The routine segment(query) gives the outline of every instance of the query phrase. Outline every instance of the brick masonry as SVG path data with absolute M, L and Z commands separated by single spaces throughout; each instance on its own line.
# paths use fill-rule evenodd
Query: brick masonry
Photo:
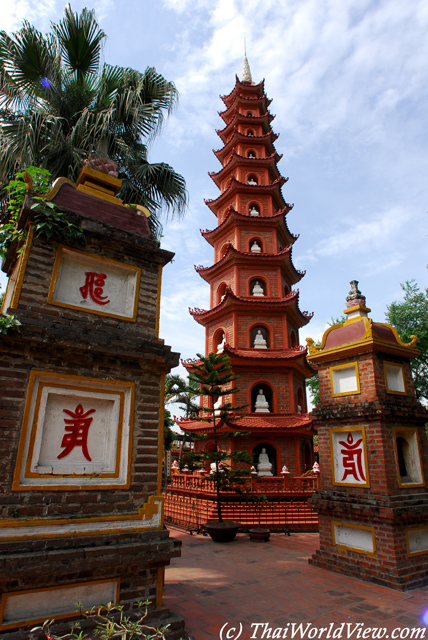
M 418 527 L 428 527 L 428 496 L 426 485 L 428 470 L 428 446 L 425 427 L 428 412 L 416 401 L 409 360 L 416 354 L 411 348 L 406 349 L 399 341 L 381 342 L 376 336 L 376 324 L 370 325 L 372 338 L 345 342 L 333 350 L 322 348 L 308 356 L 319 372 L 321 402 L 312 413 L 318 429 L 321 475 L 319 492 L 312 497 L 312 504 L 318 512 L 320 529 L 320 548 L 309 562 L 314 565 L 401 590 L 418 587 L 428 583 L 428 549 L 413 555 L 408 547 L 407 535 Z M 330 432 L 336 428 L 348 429 L 359 428 L 365 431 L 369 486 L 343 486 L 333 478 L 333 453 L 330 446 Z M 394 429 L 410 429 L 417 433 L 423 482 L 403 483 L 400 475 L 397 448 L 394 444 Z M 332 395 L 330 368 L 357 362 L 361 392 L 338 396 Z M 348 528 L 348 533 L 358 528 L 373 532 L 374 550 L 369 552 L 336 542 L 333 536 L 334 522 Z M 406 389 L 406 394 L 387 393 L 384 362 L 402 365 Z
M 134 322 L 57 306 L 47 302 L 58 244 L 41 237 L 32 240 L 17 307 L 8 311 L 22 322 L 21 332 L 0 336 L 0 429 L 2 445 L 0 451 L 0 499 L 1 519 L 25 526 L 36 519 L 53 525 L 61 519 L 85 518 L 113 520 L 136 515 L 150 497 L 159 494 L 160 405 L 162 394 L 162 375 L 178 364 L 178 356 L 157 337 L 159 271 L 174 255 L 159 248 L 149 235 L 146 219 L 142 220 L 135 211 L 75 190 L 71 185 L 64 184 L 54 198 L 68 219 L 84 228 L 87 244 L 80 249 L 93 255 L 129 264 L 141 269 L 137 316 Z M 76 490 L 12 490 L 12 484 L 31 370 L 113 381 L 126 381 L 135 385 L 135 401 L 132 418 L 134 424 L 131 447 L 129 489 L 92 489 L 89 483 Z M 163 568 L 180 553 L 179 544 L 170 539 L 167 531 L 158 527 L 142 532 L 120 531 L 102 534 L 7 540 L 0 543 L 0 589 L 6 593 L 114 578 L 120 578 L 120 601 L 131 613 L 134 600 L 151 600 L 152 618 L 163 624 L 172 622 L 170 639 L 183 636 L 183 621 L 161 606 Z M 0 638 L 21 639 L 28 638 L 28 627 L 0 632 Z M 18 255 L 11 251 L 3 265 L 11 274 Z M 24 223 L 27 218 L 31 200 L 27 200 L 21 219 Z

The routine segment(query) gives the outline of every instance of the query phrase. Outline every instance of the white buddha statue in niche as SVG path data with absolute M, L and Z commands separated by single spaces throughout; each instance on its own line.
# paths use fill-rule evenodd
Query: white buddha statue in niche
M 272 467 L 272 463 L 269 462 L 269 458 L 266 452 L 265 446 L 263 447 L 261 452 L 259 455 L 257 467 L 259 477 L 260 476 L 271 476 L 273 475 L 271 471 Z
M 259 281 L 257 279 L 253 285 L 251 294 L 253 295 L 251 296 L 256 296 L 261 297 L 265 295 L 262 286 L 261 286 Z
M 223 333 L 221 342 L 218 344 L 217 353 L 218 354 L 223 353 L 225 344 L 226 342 L 226 337 L 225 333 Z
M 252 216 L 259 216 L 259 210 L 253 205 L 249 210 L 249 214 Z
M 256 242 L 258 241 L 254 240 L 251 246 L 251 247 L 250 251 L 256 253 L 261 253 L 261 250 L 262 252 L 260 245 Z
M 269 405 L 263 392 L 263 388 L 260 388 L 258 392 L 257 398 L 255 404 L 255 412 L 270 412 Z
M 258 186 L 256 185 L 258 184 L 255 178 L 254 177 L 250 177 L 248 180 L 248 185 L 254 186 Z
M 261 329 L 258 329 L 254 339 L 253 347 L 256 348 L 261 349 L 266 349 L 267 347 L 267 342 L 262 333 Z
M 223 405 L 223 396 L 219 396 L 217 400 L 213 406 L 214 410 L 214 415 L 217 417 L 219 417 L 221 413 L 221 409 Z

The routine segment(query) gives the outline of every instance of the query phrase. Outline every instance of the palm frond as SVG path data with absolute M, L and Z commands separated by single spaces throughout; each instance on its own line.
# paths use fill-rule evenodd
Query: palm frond
M 51 27 L 59 42 L 64 62 L 71 72 L 75 73 L 78 80 L 82 81 L 87 73 L 96 74 L 99 70 L 100 57 L 102 46 L 102 42 L 106 36 L 105 32 L 100 28 L 96 19 L 94 11 L 84 8 L 80 15 L 72 11 L 70 4 L 67 4 L 64 10 L 65 16 L 58 24 L 51 23 Z
M 165 212 L 167 217 L 172 213 L 179 217 L 183 215 L 187 206 L 187 193 L 185 189 L 185 182 L 182 176 L 176 173 L 172 167 L 165 163 L 156 163 L 152 164 L 140 161 L 137 165 L 129 166 L 128 169 L 137 182 L 152 201 L 166 205 L 166 210 Z
M 93 154 L 107 156 L 118 164 L 122 181 L 121 196 L 125 202 L 145 205 L 152 213 L 148 223 L 154 233 L 159 233 L 161 226 L 159 219 L 161 213 L 180 216 L 185 212 L 187 197 L 184 179 L 165 163 L 149 164 L 147 160 L 147 145 L 160 130 L 165 114 L 169 114 L 177 102 L 178 96 L 174 83 L 168 81 L 151 66 L 142 73 L 134 69 L 104 64 L 100 73 L 100 56 L 105 34 L 96 21 L 95 12 L 85 9 L 78 15 L 67 5 L 63 19 L 57 24 L 52 24 L 52 32 L 44 36 L 27 21 L 12 37 L 0 31 L 0 190 L 17 170 L 29 165 L 38 165 L 49 169 L 54 177 L 64 175 L 75 181 L 86 157 Z
M 38 103 L 46 98 L 48 91 L 52 89 L 56 83 L 57 79 L 58 63 L 56 59 L 56 52 L 44 36 L 27 22 L 24 22 L 24 26 L 11 37 L 4 32 L 0 32 L 0 62 L 2 70 L 2 83 L 0 95 L 0 104 L 13 108 L 22 105 L 22 100 L 28 103 L 29 98 Z M 49 86 L 44 87 L 42 81 Z

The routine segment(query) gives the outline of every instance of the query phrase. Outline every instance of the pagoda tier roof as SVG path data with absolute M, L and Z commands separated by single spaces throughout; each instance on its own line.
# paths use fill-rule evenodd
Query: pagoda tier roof
M 236 111 L 235 111 L 234 115 L 222 130 L 216 130 L 217 135 L 221 138 L 225 145 L 237 124 L 241 124 L 252 125 L 259 124 L 263 125 L 266 133 L 270 130 L 270 123 L 276 117 L 268 112 L 260 116 L 249 116 Z
M 267 98 L 265 95 L 259 96 L 247 96 L 236 94 L 232 102 L 227 109 L 217 113 L 223 119 L 225 123 L 229 122 L 235 112 L 238 111 L 238 105 L 242 105 L 251 108 L 259 106 L 261 112 L 266 112 L 272 100 Z
M 273 173 L 279 178 L 280 174 L 276 165 L 282 157 L 276 151 L 269 156 L 264 157 L 250 158 L 241 155 L 234 149 L 231 156 L 226 164 L 217 172 L 209 172 L 209 175 L 220 189 L 221 182 L 227 173 L 231 171 L 236 165 L 249 167 L 252 168 L 259 166 L 265 167 L 266 165 L 270 167 Z
M 276 152 L 274 145 L 274 143 L 280 135 L 275 133 L 271 130 L 267 133 L 261 136 L 249 136 L 241 132 L 235 127 L 234 127 L 232 136 L 222 149 L 217 150 L 213 150 L 213 152 L 219 161 L 223 164 L 223 160 L 226 155 L 228 155 L 233 148 L 238 142 L 259 144 L 263 144 L 267 147 L 269 155 L 270 155 Z
M 205 325 L 228 312 L 233 311 L 243 311 L 253 313 L 270 311 L 284 313 L 286 308 L 291 312 L 297 324 L 301 327 L 307 324 L 314 314 L 306 311 L 301 312 L 298 306 L 299 290 L 294 290 L 284 297 L 272 298 L 252 296 L 244 297 L 238 295 L 233 292 L 229 286 L 226 285 L 225 294 L 221 302 L 209 310 L 205 310 L 197 308 L 193 309 L 189 308 L 189 312 L 199 324 Z
M 231 432 L 241 431 L 239 430 L 254 432 L 291 432 L 296 433 L 301 432 L 314 434 L 316 431 L 312 420 L 308 414 L 300 414 L 296 413 L 288 414 L 260 413 L 252 413 L 232 421 L 226 422 L 220 418 L 216 424 L 216 432 L 224 434 Z M 176 423 L 184 432 L 213 433 L 213 428 L 210 422 L 203 420 L 192 419 L 173 416 Z
M 256 84 L 251 83 L 247 82 L 243 82 L 239 80 L 237 75 L 235 85 L 233 89 L 229 95 L 220 96 L 221 99 L 227 107 L 233 102 L 237 94 L 241 96 L 245 96 L 247 94 L 253 94 L 254 96 L 261 97 L 265 96 L 264 83 L 264 78 L 260 83 Z
M 236 358 L 260 360 L 273 360 L 294 359 L 306 355 L 307 351 L 307 347 L 300 345 L 292 349 L 272 349 L 268 348 L 266 349 L 244 348 L 246 349 L 232 347 L 226 343 L 223 352 L 232 355 Z
M 294 235 L 289 231 L 285 216 L 291 209 L 294 205 L 289 205 L 271 216 L 252 216 L 248 213 L 244 214 L 237 212 L 231 205 L 223 221 L 216 227 L 212 230 L 200 230 L 202 236 L 212 245 L 229 225 L 235 220 L 248 225 L 248 227 L 256 227 L 260 230 L 260 224 L 267 226 L 276 226 L 280 225 L 285 233 L 286 241 L 288 244 L 292 244 L 298 239 L 299 235 Z
M 217 214 L 216 209 L 224 205 L 226 201 L 232 197 L 236 191 L 250 195 L 252 198 L 257 199 L 257 194 L 261 195 L 262 194 L 270 193 L 280 208 L 284 208 L 286 204 L 281 192 L 281 187 L 286 183 L 288 179 L 281 176 L 267 185 L 252 185 L 239 181 L 233 175 L 225 190 L 215 199 L 205 199 L 205 205 L 206 203 L 216 216 Z
M 234 370 L 240 367 L 257 367 L 258 370 L 262 369 L 282 369 L 291 367 L 300 371 L 307 377 L 310 377 L 316 373 L 316 369 L 311 366 L 306 359 L 307 348 L 301 345 L 291 349 L 275 349 L 235 348 L 225 343 L 223 353 L 227 354 L 230 358 L 231 365 Z
M 292 277 L 293 284 L 300 281 L 306 272 L 298 270 L 294 267 L 291 258 L 292 245 L 287 247 L 275 254 L 267 253 L 243 252 L 237 249 L 229 242 L 226 252 L 221 259 L 209 267 L 195 266 L 195 269 L 203 279 L 208 282 L 232 260 L 234 264 L 243 262 L 252 265 L 261 262 L 263 265 L 270 264 L 282 266 L 286 261 L 289 275 Z

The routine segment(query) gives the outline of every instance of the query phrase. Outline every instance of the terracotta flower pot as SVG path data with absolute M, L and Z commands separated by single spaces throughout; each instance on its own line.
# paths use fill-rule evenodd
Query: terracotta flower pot
M 270 530 L 266 529 L 258 528 L 254 528 L 256 529 L 251 529 L 249 530 L 250 540 L 257 542 L 265 542 L 269 541 L 270 535 Z
M 206 523 L 205 527 L 212 540 L 216 542 L 228 542 L 233 541 L 240 527 L 240 523 L 233 521 L 225 520 L 223 521 L 211 521 Z

